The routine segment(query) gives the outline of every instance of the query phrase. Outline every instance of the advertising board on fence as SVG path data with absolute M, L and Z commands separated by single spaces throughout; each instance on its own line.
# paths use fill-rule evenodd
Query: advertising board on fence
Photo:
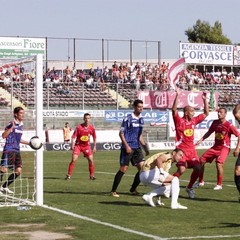
M 185 58 L 186 63 L 191 64 L 201 64 L 222 65 L 227 65 L 229 66 L 233 65 L 233 59 L 234 61 L 233 52 L 233 45 L 214 44 L 200 43 L 184 43 L 180 42 L 179 49 L 180 47 L 180 56 Z

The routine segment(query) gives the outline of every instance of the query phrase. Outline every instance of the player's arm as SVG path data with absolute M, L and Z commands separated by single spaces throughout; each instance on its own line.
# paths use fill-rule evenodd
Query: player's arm
M 177 111 L 177 109 L 179 98 L 180 92 L 181 92 L 179 88 L 177 88 L 176 90 L 176 94 L 173 104 L 172 109 L 172 113 L 174 116 Z
M 240 136 L 238 136 L 237 144 L 235 149 L 233 153 L 234 157 L 237 157 L 239 155 L 240 141 Z
M 92 136 L 93 138 L 93 153 L 96 153 L 97 149 L 96 148 L 96 141 L 97 143 L 96 138 L 96 133 L 94 128 Z
M 127 153 L 131 153 L 132 151 L 131 147 L 129 146 L 126 140 L 124 135 L 124 131 L 122 131 L 122 128 L 119 132 L 119 136 L 123 145 L 125 146 L 126 150 Z
M 198 140 L 195 145 L 197 146 L 198 145 L 203 141 L 209 137 L 214 131 L 214 124 L 213 123 L 215 122 L 213 122 L 208 130 L 203 136 L 203 137 Z
M 209 106 L 207 100 L 207 96 L 206 92 L 203 92 L 202 97 L 204 105 L 204 111 L 205 119 L 209 114 Z
M 11 124 L 8 125 L 3 133 L 2 132 L 2 137 L 3 139 L 7 138 L 14 128 L 15 124 L 14 123 L 14 119 Z
M 171 182 L 173 178 L 174 177 L 163 169 L 163 162 L 167 160 L 165 159 L 164 155 L 160 155 L 156 160 L 156 165 L 159 170 L 160 174 L 160 176 L 159 181 L 164 184 L 171 183 Z
M 26 145 L 30 145 L 29 142 L 26 141 L 21 139 L 20 142 L 21 143 Z
M 233 114 L 235 118 L 239 123 L 240 121 L 240 104 L 238 104 L 234 107 L 233 112 Z
M 144 150 L 146 154 L 146 156 L 149 155 L 149 150 L 148 146 L 145 142 L 143 135 L 141 133 L 140 137 L 139 141 L 140 139 L 140 143 Z

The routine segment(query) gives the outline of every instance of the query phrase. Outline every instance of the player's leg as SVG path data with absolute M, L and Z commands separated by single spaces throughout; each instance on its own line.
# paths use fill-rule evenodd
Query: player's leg
M 175 177 L 172 179 L 171 186 L 171 208 L 174 209 L 187 209 L 187 207 L 183 206 L 182 205 L 178 203 L 178 199 L 180 190 L 179 183 L 179 178 Z
M 96 178 L 95 177 L 95 173 L 94 175 L 95 171 L 95 170 L 93 158 L 93 154 L 91 154 L 91 155 L 87 157 L 89 170 L 89 179 L 91 180 L 95 180 Z
M 218 153 L 218 157 L 216 159 L 217 176 L 217 184 L 214 188 L 214 190 L 220 190 L 222 189 L 222 185 L 224 170 L 224 163 L 227 158 L 228 155 L 230 151 L 230 149 L 226 147 L 225 147 L 220 150 L 222 151 Z
M 144 158 L 141 148 L 137 149 L 136 148 L 133 152 L 133 155 L 131 159 L 131 162 L 133 166 L 137 167 L 137 164 L 143 160 Z M 139 169 L 135 176 L 131 187 L 130 190 L 131 194 L 134 195 L 139 195 L 139 194 L 136 189 L 137 189 L 138 185 L 140 184 L 139 171 Z
M 220 152 L 215 150 L 212 148 L 208 149 L 200 158 L 200 168 L 199 175 L 198 179 L 200 179 L 192 186 L 195 188 L 199 187 L 200 186 L 204 186 L 204 178 L 205 164 L 208 163 L 212 163 L 213 160 L 218 156 L 219 156 Z
M 222 188 L 223 172 L 224 172 L 223 169 L 223 163 L 216 162 L 217 176 L 217 184 L 214 188 L 214 190 L 221 190 Z
M 2 182 L 4 174 L 7 172 L 7 155 L 8 154 L 4 153 L 3 152 L 1 160 L 0 173 L 0 183 Z
M 81 152 L 81 150 L 79 146 L 75 146 L 73 151 L 72 154 L 72 158 L 70 163 L 69 164 L 68 168 L 68 172 L 65 179 L 68 180 L 71 178 L 73 171 L 75 167 L 76 162 Z
M 239 154 L 237 159 L 236 162 L 235 167 L 235 171 L 234 176 L 235 184 L 239 193 L 239 204 L 240 202 L 240 154 Z
M 117 197 L 119 197 L 119 194 L 116 192 L 119 184 L 120 184 L 121 180 L 123 176 L 126 172 L 128 169 L 129 164 L 131 156 L 131 154 L 127 154 L 125 149 L 121 149 L 120 156 L 120 168 L 118 172 L 116 174 L 114 178 L 114 179 L 111 192 L 112 196 Z

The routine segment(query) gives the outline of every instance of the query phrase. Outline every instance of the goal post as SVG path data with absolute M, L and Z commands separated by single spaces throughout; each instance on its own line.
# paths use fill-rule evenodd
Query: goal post
M 44 139 L 43 132 L 43 55 L 39 53 L 36 57 L 36 91 L 35 98 L 36 106 L 36 133 L 39 138 L 43 140 Z M 42 148 L 36 151 L 36 172 L 35 170 L 36 175 L 35 180 L 36 178 L 36 204 L 39 205 L 43 205 L 43 148 Z
M 8 122 L 12 120 L 13 116 L 13 109 L 19 106 L 23 107 L 25 114 L 23 122 L 24 123 L 23 136 L 22 138 L 27 141 L 32 137 L 36 135 L 45 143 L 45 139 L 43 127 L 43 54 L 39 54 L 34 56 L 18 59 L 0 59 L 0 74 L 1 78 L 0 95 L 0 99 L 2 107 L 0 109 L 0 123 L 1 127 L 0 142 L 1 143 L 0 148 L 3 150 L 5 139 L 1 139 L 1 135 Z M 21 152 L 23 164 L 23 170 L 21 176 L 19 177 L 9 186 L 14 193 L 11 195 L 6 195 L 0 194 L 0 207 L 22 205 L 26 204 L 43 206 L 43 148 L 34 152 L 29 146 L 21 144 Z M 9 170 L 4 176 L 2 184 L 7 180 L 11 170 Z M 28 81 L 28 75 L 31 75 L 31 81 Z M 18 69 L 18 73 L 14 72 L 14 68 Z M 20 71 L 22 67 L 23 72 Z

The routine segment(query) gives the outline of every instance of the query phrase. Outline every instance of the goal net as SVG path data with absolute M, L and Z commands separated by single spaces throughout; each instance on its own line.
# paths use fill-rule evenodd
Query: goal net
M 22 140 L 29 141 L 31 137 L 37 135 L 44 143 L 43 131 L 42 108 L 42 89 L 43 67 L 42 55 L 38 55 L 22 59 L 0 59 L 0 123 L 1 127 L 0 134 L 0 148 L 2 159 L 7 159 L 2 155 L 8 151 L 3 149 L 7 140 L 2 138 L 2 134 L 9 123 L 13 121 L 13 111 L 15 107 L 22 107 L 24 110 L 23 129 Z M 14 161 L 8 161 L 5 163 L 8 170 L 4 175 L 1 170 L 2 177 L 0 193 L 0 207 L 7 206 L 13 206 L 33 204 L 42 205 L 43 203 L 43 149 L 34 152 L 28 145 L 20 144 L 20 150 L 22 162 L 22 174 L 13 181 L 6 190 L 4 183 L 7 182 L 14 171 Z M 8 165 L 8 162 L 12 162 L 13 166 Z M 13 137 L 12 144 L 15 144 Z

